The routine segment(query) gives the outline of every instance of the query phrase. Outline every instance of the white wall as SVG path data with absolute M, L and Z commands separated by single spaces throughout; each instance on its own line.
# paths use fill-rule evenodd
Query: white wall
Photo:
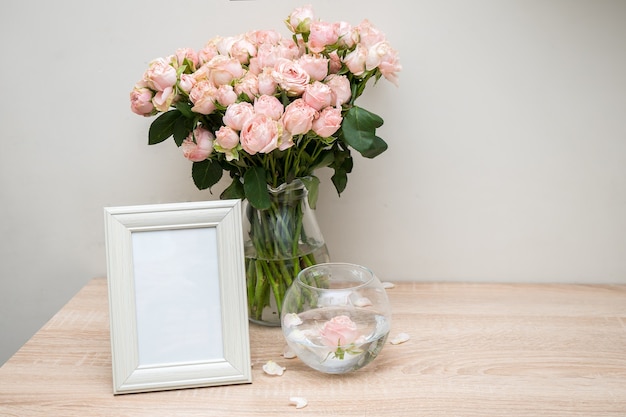
M 366 17 L 383 30 L 401 55 L 401 88 L 382 81 L 359 101 L 362 106 L 381 115 L 386 122 L 379 132 L 391 148 L 375 160 L 358 159 L 346 191 L 339 199 L 324 171 L 318 216 L 334 259 L 367 264 L 386 280 L 504 281 L 602 283 L 626 283 L 626 23 L 626 2 L 619 0 L 423 0 L 380 3 L 372 0 L 311 0 L 319 17 L 329 21 L 346 20 L 356 24 Z M 91 278 L 106 275 L 102 214 L 103 206 L 216 199 L 222 187 L 212 193 L 196 191 L 190 179 L 190 166 L 171 142 L 152 147 L 146 145 L 149 122 L 129 111 L 128 93 L 152 59 L 184 46 L 197 48 L 214 35 L 234 35 L 250 29 L 283 29 L 282 20 L 300 3 L 284 0 L 227 1 L 112 0 L 107 2 L 23 0 L 4 0 L 0 6 L 1 91 L 0 118 L 0 364 L 6 360 Z

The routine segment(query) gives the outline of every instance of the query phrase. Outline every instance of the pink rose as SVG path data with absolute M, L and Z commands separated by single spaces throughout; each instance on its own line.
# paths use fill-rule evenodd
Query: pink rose
M 152 115 L 154 108 L 152 101 L 153 94 L 151 90 L 147 88 L 143 87 L 139 88 L 135 87 L 130 93 L 131 109 L 134 113 L 144 116 L 148 116 Z
M 226 57 L 228 56 L 217 55 L 207 63 L 209 70 L 209 76 L 213 83 L 217 86 L 230 83 L 235 79 L 241 78 L 244 74 L 244 70 L 240 63 L 237 59 Z
M 176 69 L 172 67 L 166 59 L 162 58 L 158 58 L 150 63 L 148 70 L 145 72 L 144 77 L 146 80 L 148 86 L 154 90 L 163 91 L 167 88 L 175 85 L 177 81 L 177 76 Z
M 240 133 L 240 140 L 242 147 L 248 154 L 253 155 L 257 153 L 268 153 L 277 148 L 279 137 L 279 123 L 265 115 L 255 115 L 246 121 Z
M 199 64 L 197 65 L 202 65 L 208 62 L 212 59 L 219 54 L 217 47 L 218 38 L 213 38 L 207 42 L 203 48 L 198 52 L 198 60 Z
M 227 108 L 225 113 L 223 117 L 223 123 L 227 126 L 235 130 L 240 131 L 245 123 L 254 115 L 254 109 L 252 104 L 247 102 L 240 102 L 232 104 Z
M 262 44 L 258 46 L 256 56 L 251 58 L 248 68 L 249 72 L 256 74 L 258 74 L 262 72 L 264 68 L 270 67 L 274 67 L 277 57 L 276 52 L 277 46 L 270 44 Z
M 259 94 L 258 85 L 258 80 L 255 74 L 249 71 L 248 71 L 243 78 L 242 78 L 235 84 L 234 88 L 237 95 L 245 94 L 251 101 Z
M 271 45 L 277 44 L 281 41 L 282 35 L 278 32 L 274 30 L 257 30 L 252 32 L 247 35 L 252 41 L 258 45 L 263 44 L 273 44 Z
M 286 107 L 282 119 L 283 124 L 285 129 L 293 135 L 304 134 L 311 130 L 313 121 L 316 114 L 316 110 L 305 103 L 303 99 L 300 98 L 295 100 Z
M 306 86 L 302 97 L 306 104 L 318 111 L 331 104 L 332 93 L 331 88 L 327 85 L 319 81 L 315 81 L 315 82 Z
M 256 46 L 248 37 L 244 35 L 239 35 L 235 40 L 231 46 L 230 51 L 230 55 L 238 60 L 242 64 L 248 64 L 251 57 L 256 55 Z
M 305 54 L 298 59 L 297 62 L 309 75 L 312 80 L 322 81 L 328 74 L 329 64 L 329 59 L 321 55 Z
M 311 23 L 315 18 L 313 10 L 311 4 L 300 8 L 295 8 L 290 15 L 286 20 L 286 23 L 290 31 L 294 33 L 304 33 L 309 32 L 309 27 Z
M 333 348 L 335 348 L 348 345 L 356 341 L 359 336 L 358 330 L 356 324 L 348 317 L 344 315 L 334 317 L 325 323 L 320 331 L 321 340 L 324 345 Z
M 237 98 L 237 94 L 231 85 L 222 85 L 217 88 L 216 97 L 216 101 L 222 106 L 226 107 L 236 102 Z
M 280 87 L 286 91 L 287 95 L 294 96 L 300 96 L 304 91 L 305 86 L 310 82 L 310 75 L 299 65 L 295 62 L 284 58 L 279 59 L 274 67 L 273 76 Z
M 227 126 L 221 126 L 219 130 L 216 133 L 216 137 L 215 141 L 220 147 L 226 150 L 232 149 L 236 147 L 239 142 L 239 137 L 238 132 Z
M 355 28 L 352 27 L 349 23 L 344 21 L 337 22 L 338 44 L 343 48 L 349 48 L 353 47 L 358 40 L 359 36 Z
M 293 135 L 283 127 L 282 130 L 282 135 L 283 136 L 279 137 L 279 141 L 278 146 L 279 150 L 283 151 L 293 146 L 294 146 Z
M 180 76 L 179 85 L 180 89 L 184 92 L 188 94 L 196 83 L 196 80 L 192 75 L 188 74 L 181 74 Z
M 334 52 L 329 53 L 329 68 L 328 72 L 331 74 L 337 74 L 342 69 L 343 65 L 341 59 L 337 53 L 337 51 L 332 51 Z
M 192 107 L 192 111 L 206 115 L 210 114 L 216 109 L 215 100 L 216 100 L 217 88 L 207 80 L 203 80 L 196 83 L 190 92 L 189 97 L 194 106 Z
M 351 99 L 352 95 L 351 87 L 349 79 L 344 75 L 330 74 L 324 81 L 326 85 L 330 88 L 332 97 L 331 98 L 331 106 L 340 106 L 346 103 Z
M 379 66 L 383 58 L 391 52 L 391 46 L 386 42 L 379 42 L 369 47 L 367 51 L 367 56 L 365 64 L 367 71 L 373 70 Z
M 355 28 L 358 33 L 359 39 L 359 43 L 368 48 L 373 45 L 377 43 L 381 42 L 385 40 L 385 36 L 383 32 L 376 28 L 372 23 L 365 19 Z
M 178 48 L 175 52 L 177 66 L 181 66 L 184 65 L 185 58 L 191 65 L 191 71 L 194 71 L 197 67 L 199 62 L 198 55 L 196 51 L 190 48 Z
M 398 87 L 398 78 L 397 74 L 403 67 L 400 65 L 397 53 L 393 48 L 389 48 L 384 55 L 380 58 L 380 62 L 378 66 L 381 73 L 384 77 Z
M 324 138 L 330 137 L 339 130 L 343 119 L 341 113 L 341 108 L 327 107 L 320 112 L 318 117 L 312 122 L 312 130 L 318 135 Z
M 256 114 L 262 114 L 267 116 L 275 120 L 279 120 L 283 114 L 284 110 L 284 107 L 279 99 L 273 96 L 265 95 L 260 95 L 255 101 L 253 106 Z
M 181 146 L 184 157 L 194 162 L 199 162 L 208 158 L 213 148 L 213 135 L 207 130 L 203 128 L 196 128 L 183 142 Z
M 230 56 L 230 52 L 232 45 L 235 41 L 235 37 L 230 36 L 226 37 L 224 37 L 218 36 L 216 40 L 216 45 L 219 55 L 226 56 L 226 57 Z
M 344 57 L 343 61 L 350 71 L 352 73 L 357 76 L 363 75 L 365 71 L 365 63 L 367 58 L 368 52 L 367 48 L 358 43 L 354 50 L 350 52 Z
M 172 87 L 168 87 L 162 91 L 157 91 L 152 100 L 153 105 L 158 111 L 162 112 L 166 112 L 174 101 L 175 95 L 174 89 Z
M 293 39 L 282 39 L 277 46 L 276 51 L 279 57 L 288 59 L 293 60 L 297 59 L 299 56 L 303 55 L 305 50 L 304 45 L 302 39 L 300 39 L 298 44 L 295 43 Z
M 310 24 L 310 32 L 308 42 L 309 50 L 315 53 L 320 53 L 328 46 L 335 44 L 339 40 L 338 27 L 337 23 L 331 23 L 320 21 L 315 21 Z
M 274 95 L 277 90 L 277 83 L 272 75 L 272 69 L 265 67 L 262 72 L 257 75 L 258 89 L 258 93 L 262 95 Z

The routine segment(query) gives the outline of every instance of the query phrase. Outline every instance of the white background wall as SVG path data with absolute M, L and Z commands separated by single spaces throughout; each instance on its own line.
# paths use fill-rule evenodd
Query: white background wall
M 384 31 L 401 56 L 400 89 L 383 81 L 361 98 L 359 104 L 385 118 L 379 133 L 390 145 L 388 152 L 373 160 L 357 159 L 346 192 L 338 199 L 326 171 L 319 172 L 323 185 L 317 214 L 334 260 L 368 264 L 383 280 L 626 283 L 626 1 L 618 0 L 427 0 L 382 2 L 371 0 L 310 0 L 320 18 L 330 21 L 343 20 L 356 24 L 366 17 Z M 112 0 L 104 2 L 73 0 L 3 0 L 0 6 L 0 92 L 0 363 L 6 360 L 91 278 L 106 275 L 102 208 L 106 206 L 216 199 L 223 186 L 216 187 L 213 194 L 196 190 L 190 178 L 190 166 L 171 141 L 150 148 L 146 143 L 150 121 L 130 113 L 128 94 L 151 60 L 185 46 L 198 48 L 215 35 L 233 35 L 252 29 L 277 29 L 287 35 L 282 22 L 292 9 L 305 3 L 282 0 L 229 1 L 225 0 Z

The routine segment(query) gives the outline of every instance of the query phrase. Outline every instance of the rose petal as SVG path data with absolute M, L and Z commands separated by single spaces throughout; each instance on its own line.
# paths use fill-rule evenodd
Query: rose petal
M 371 306 L 373 305 L 370 299 L 366 297 L 361 297 L 354 302 L 354 305 L 357 307 L 364 307 Z
M 287 345 L 284 347 L 283 356 L 286 359 L 292 359 L 297 357 L 297 355 L 293 352 L 289 346 L 290 345 Z
M 400 344 L 410 340 L 410 336 L 406 333 L 400 333 L 398 334 L 390 340 L 390 343 L 394 345 Z
M 283 322 L 284 326 L 288 328 L 297 326 L 301 324 L 302 324 L 302 319 L 295 313 L 289 313 L 288 315 L 287 313 L 283 319 Z
M 266 374 L 271 375 L 282 376 L 286 368 L 283 367 L 279 365 L 275 362 L 271 360 L 269 360 L 263 366 L 263 370 Z
M 298 409 L 303 408 L 307 406 L 308 402 L 305 397 L 291 397 L 289 398 L 290 404 L 295 405 L 295 408 Z

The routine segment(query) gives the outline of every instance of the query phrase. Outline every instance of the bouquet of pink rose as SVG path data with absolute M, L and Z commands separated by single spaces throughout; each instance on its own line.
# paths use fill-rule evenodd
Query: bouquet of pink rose
M 170 137 L 181 147 L 184 156 L 193 162 L 192 177 L 198 189 L 208 189 L 220 180 L 224 171 L 229 172 L 234 181 L 222 194 L 221 198 L 246 198 L 255 208 L 269 207 L 266 184 L 276 187 L 295 178 L 311 176 L 315 169 L 327 166 L 335 170 L 332 180 L 339 194 L 345 189 L 352 166 L 350 146 L 370 159 L 385 151 L 388 145 L 374 133 L 384 123 L 380 117 L 353 104 L 372 77 L 376 80 L 383 76 L 397 85 L 397 72 L 401 69 L 396 52 L 386 40 L 384 35 L 367 20 L 355 27 L 345 22 L 329 23 L 316 19 L 310 6 L 295 9 L 286 20 L 287 27 L 293 32 L 293 39 L 283 38 L 277 31 L 261 30 L 230 37 L 214 37 L 201 50 L 179 49 L 171 56 L 154 60 L 130 94 L 132 110 L 139 115 L 152 116 L 160 113 L 149 129 L 149 144 L 156 144 Z
M 379 80 L 382 76 L 397 85 L 397 72 L 401 69 L 396 52 L 388 43 L 383 33 L 366 20 L 354 27 L 345 22 L 328 23 L 315 18 L 312 8 L 308 6 L 295 9 L 285 21 L 293 36 L 287 39 L 274 30 L 257 30 L 234 36 L 213 38 L 199 51 L 184 48 L 167 57 L 154 60 L 130 94 L 131 110 L 142 116 L 158 115 L 149 128 L 149 144 L 157 144 L 172 136 L 186 158 L 192 161 L 192 179 L 199 189 L 211 189 L 227 171 L 233 180 L 219 197 L 245 199 L 257 210 L 271 209 L 273 204 L 268 189 L 300 179 L 304 180 L 313 207 L 319 181 L 313 174 L 317 168 L 329 167 L 335 171 L 331 179 L 339 195 L 345 189 L 352 166 L 351 147 L 367 158 L 373 158 L 387 149 L 387 143 L 376 135 L 376 129 L 384 123 L 380 117 L 354 104 L 370 79 Z

